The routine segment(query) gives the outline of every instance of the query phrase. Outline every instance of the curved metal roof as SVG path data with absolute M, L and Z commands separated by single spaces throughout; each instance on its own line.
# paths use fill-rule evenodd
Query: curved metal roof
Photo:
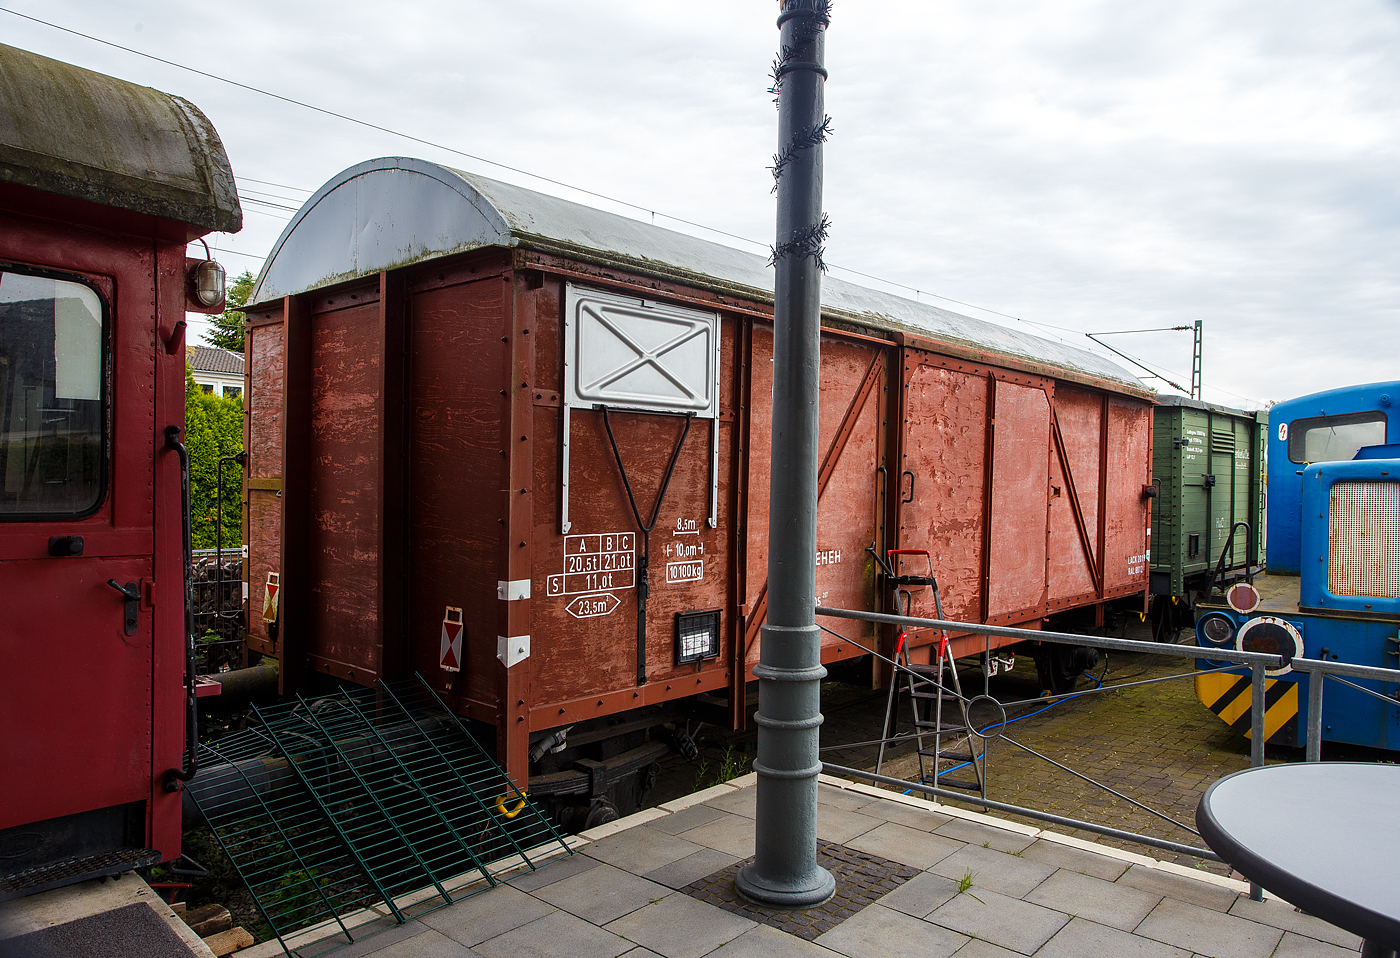
M 225 151 L 213 126 L 198 108 L 181 98 L 0 44 L 0 181 L 213 230 L 233 232 L 241 228 L 242 218 L 234 180 Z
M 388 269 L 486 246 L 523 247 L 610 266 L 771 304 L 775 275 L 764 257 L 509 184 L 414 158 L 390 157 L 363 162 L 334 176 L 304 204 L 279 237 L 257 280 L 248 303 L 257 304 Z M 1145 396 L 1150 394 L 1139 380 L 1116 364 L 1098 354 L 826 276 L 822 282 L 823 316 L 829 319 L 847 319 L 872 328 L 900 331 L 973 350 L 991 351 L 1122 385 Z

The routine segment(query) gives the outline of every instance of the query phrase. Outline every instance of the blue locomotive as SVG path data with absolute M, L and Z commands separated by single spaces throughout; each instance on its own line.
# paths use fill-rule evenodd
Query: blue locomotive
M 1204 649 L 1232 648 L 1386 668 L 1400 668 L 1400 419 L 1400 380 L 1335 389 L 1280 403 L 1271 409 L 1267 461 L 1267 575 L 1256 578 L 1253 589 L 1236 585 L 1198 605 L 1197 644 Z M 1322 740 L 1400 750 L 1400 702 L 1396 684 L 1349 678 L 1354 685 L 1328 681 L 1323 703 Z M 1309 677 L 1286 667 L 1269 673 L 1266 684 L 1265 736 L 1269 743 L 1299 746 L 1304 740 Z M 1238 670 L 1197 676 L 1196 697 L 1228 724 L 1245 732 L 1250 728 L 1250 675 Z M 1221 666 L 1208 655 L 1198 661 L 1203 669 Z

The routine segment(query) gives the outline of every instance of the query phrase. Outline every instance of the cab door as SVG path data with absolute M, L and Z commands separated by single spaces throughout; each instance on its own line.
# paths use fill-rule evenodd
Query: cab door
M 153 570 L 154 332 L 120 339 L 113 318 L 117 281 L 113 277 L 0 266 L 0 592 L 6 601 L 0 629 L 0 830 L 45 821 L 16 853 L 52 860 L 50 845 L 68 843 L 74 856 L 144 842 L 146 802 L 152 793 L 153 620 L 150 603 Z M 131 453 L 120 460 L 112 452 L 119 447 Z

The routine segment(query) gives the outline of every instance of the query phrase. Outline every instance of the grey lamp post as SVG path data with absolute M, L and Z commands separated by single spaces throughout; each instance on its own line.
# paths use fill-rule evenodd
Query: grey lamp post
M 824 39 L 830 11 L 829 0 L 783 0 L 780 13 L 781 53 L 774 67 L 774 91 L 778 96 L 780 150 L 774 157 L 777 203 L 774 368 L 767 619 L 761 630 L 758 729 L 755 860 L 736 875 L 736 887 L 743 896 L 760 904 L 790 908 L 810 907 L 828 900 L 835 892 L 834 876 L 816 863 L 817 776 L 819 772 L 820 680 L 826 673 L 820 662 L 820 632 L 815 623 L 815 569 L 817 504 L 821 254 L 827 226 L 822 210 L 822 144 L 830 128 L 823 109 Z

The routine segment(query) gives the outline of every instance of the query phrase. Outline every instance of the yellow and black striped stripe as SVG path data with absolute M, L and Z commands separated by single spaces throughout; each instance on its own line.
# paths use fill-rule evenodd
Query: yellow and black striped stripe
M 1213 673 L 1195 676 L 1195 689 L 1198 700 L 1213 712 L 1234 731 L 1252 738 L 1251 715 L 1251 677 L 1247 674 Z M 1298 745 L 1298 712 L 1299 708 L 1298 685 L 1294 680 L 1265 678 L 1265 739 L 1267 743 L 1294 746 Z

